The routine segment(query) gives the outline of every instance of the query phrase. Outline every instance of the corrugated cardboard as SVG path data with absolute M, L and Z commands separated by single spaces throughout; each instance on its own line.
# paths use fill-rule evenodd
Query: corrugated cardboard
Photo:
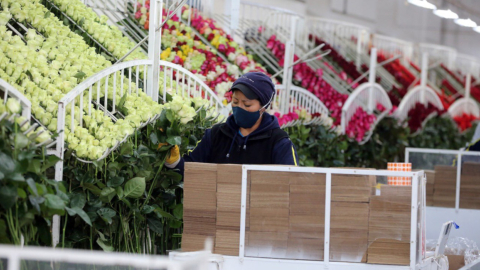
M 289 208 L 289 177 L 288 172 L 283 173 L 281 172 L 276 172 L 274 175 L 270 172 L 252 171 L 251 176 L 251 184 L 250 203 L 251 203 L 250 207 L 254 208 Z
M 248 243 L 245 249 L 245 255 L 253 257 L 276 258 L 286 258 L 287 252 L 288 233 L 278 232 L 249 232 L 248 239 Z
M 205 240 L 206 240 L 208 236 L 202 235 L 198 235 L 186 233 L 184 232 L 182 235 L 182 243 L 181 247 L 182 251 L 196 251 L 203 250 L 205 247 Z
M 371 189 L 371 181 L 368 176 L 354 175 L 345 175 L 333 174 L 332 177 L 332 201 L 339 202 L 369 202 L 370 197 L 372 192 Z
M 289 208 L 258 208 L 252 207 L 250 210 L 250 232 L 289 232 Z
M 446 255 L 448 259 L 449 266 L 449 270 L 457 270 L 465 266 L 465 259 L 464 255 Z
M 216 237 L 215 248 L 214 253 L 219 254 L 225 255 L 238 256 L 239 252 L 239 245 L 240 233 L 238 229 L 238 231 L 226 230 L 217 230 L 216 233 Z
M 378 264 L 401 265 L 409 265 L 410 261 L 410 244 L 407 242 L 399 241 L 392 239 L 378 239 L 369 243 L 368 250 L 368 258 L 367 262 L 371 264 Z
M 316 261 L 323 261 L 324 251 L 324 238 L 314 239 L 309 239 L 294 237 L 288 237 L 287 249 L 286 258 L 291 259 L 313 260 Z
M 372 242 L 378 239 L 384 238 L 389 239 L 393 239 L 405 241 L 409 241 L 410 237 L 410 231 L 411 205 L 408 203 L 402 203 L 383 196 L 373 196 L 370 202 L 369 225 L 369 241 Z
M 368 218 L 369 212 L 369 203 L 353 202 L 332 202 L 331 207 L 330 245 L 330 260 L 334 261 L 355 262 L 366 262 L 366 258 L 368 239 L 368 226 L 369 222 Z
M 476 162 L 464 162 L 462 165 L 462 170 L 461 174 L 464 175 L 480 176 L 480 163 Z

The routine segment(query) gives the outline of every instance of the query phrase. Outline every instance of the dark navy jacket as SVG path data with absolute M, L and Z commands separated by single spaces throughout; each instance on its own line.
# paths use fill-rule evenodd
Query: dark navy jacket
M 184 156 L 176 167 L 183 175 L 184 167 L 184 162 L 224 163 L 233 164 L 266 164 L 293 165 L 297 166 L 298 157 L 293 144 L 288 137 L 288 134 L 280 128 L 276 117 L 265 112 L 262 117 L 262 121 L 259 127 L 249 135 L 244 137 L 239 133 L 239 127 L 235 122 L 233 115 L 229 116 L 226 123 L 216 125 L 211 129 L 207 129 L 201 141 L 199 141 L 195 149 L 190 151 Z

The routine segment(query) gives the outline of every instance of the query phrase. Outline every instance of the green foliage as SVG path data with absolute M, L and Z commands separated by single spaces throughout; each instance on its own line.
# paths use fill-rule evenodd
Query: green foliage
M 197 142 L 203 135 L 206 128 L 210 128 L 214 123 L 214 119 L 208 116 L 204 109 L 200 110 L 194 120 L 182 125 L 173 115 L 171 111 L 165 109 L 157 121 L 140 130 L 117 150 L 104 160 L 90 164 L 81 163 L 71 156 L 65 160 L 64 181 L 69 184 L 68 189 L 70 200 L 67 206 L 68 215 L 63 219 L 61 246 L 84 249 L 95 249 L 136 253 L 165 254 L 168 249 L 178 248 L 182 229 L 183 209 L 183 185 L 181 175 L 165 167 L 164 162 L 170 153 L 169 149 L 175 144 L 179 146 L 181 154 L 195 147 Z
M 65 206 L 69 199 L 62 184 L 49 179 L 46 175 L 48 169 L 52 167 L 59 159 L 55 156 L 46 156 L 44 149 L 35 146 L 35 142 L 21 133 L 18 125 L 3 119 L 0 123 L 0 243 L 21 244 L 23 238 L 24 245 L 42 245 L 47 246 L 51 245 L 50 226 L 53 214 L 64 214 Z

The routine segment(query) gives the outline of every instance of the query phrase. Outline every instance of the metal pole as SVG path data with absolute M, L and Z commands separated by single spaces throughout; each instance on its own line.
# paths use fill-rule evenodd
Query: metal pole
M 65 123 L 65 103 L 60 102 L 58 106 L 57 125 L 57 131 L 58 133 L 56 149 L 56 153 L 61 160 L 55 164 L 55 181 L 62 181 L 63 177 L 63 168 L 64 148 L 65 138 L 64 129 L 66 128 Z M 60 217 L 54 214 L 52 222 L 52 246 L 55 247 L 59 243 L 60 235 Z
M 468 99 L 470 98 L 471 84 L 471 73 L 470 71 L 467 75 L 466 82 L 465 91 L 466 93 L 465 98 Z
M 245 252 L 245 240 L 246 218 L 246 213 L 247 191 L 247 169 L 244 165 L 242 168 L 242 179 L 241 200 L 241 213 L 240 236 L 239 253 L 239 257 L 241 260 L 244 258 Z
M 231 0 L 231 12 L 230 31 L 231 31 L 230 34 L 233 40 L 237 27 L 238 29 L 239 22 L 240 4 L 240 0 Z
M 372 47 L 371 52 L 370 63 L 369 84 L 369 89 L 368 110 L 368 114 L 372 114 L 375 108 L 374 107 L 375 105 L 373 99 L 373 86 L 375 83 L 376 74 L 377 54 L 377 49 Z
M 418 202 L 418 171 L 414 177 L 412 177 L 412 183 L 411 214 L 411 222 L 410 243 L 410 269 L 415 269 L 416 264 L 417 246 L 417 228 Z
M 461 178 L 462 157 L 462 155 L 461 151 L 458 155 L 457 164 L 456 187 L 455 206 L 456 213 L 458 213 L 459 209 L 460 192 Z
M 422 59 L 421 78 L 421 87 L 422 89 L 420 95 L 420 102 L 424 105 L 426 105 L 425 94 L 425 90 L 424 90 L 427 86 L 428 65 L 428 55 L 427 53 L 423 53 L 422 55 Z
M 331 198 L 332 178 L 332 174 L 331 172 L 327 172 L 326 177 L 326 185 L 325 212 L 325 218 L 324 239 L 324 261 L 326 265 L 326 269 L 328 269 L 329 262 L 330 234 L 331 212 Z

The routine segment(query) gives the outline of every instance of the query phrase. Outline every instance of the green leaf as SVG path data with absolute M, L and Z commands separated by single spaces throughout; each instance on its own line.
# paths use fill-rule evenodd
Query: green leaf
M 34 196 L 30 195 L 29 198 L 29 200 L 32 205 L 37 211 L 40 215 L 41 211 L 40 208 L 40 204 L 41 204 L 46 200 L 42 197 L 38 196 Z
M 173 209 L 173 214 L 175 217 L 176 218 L 180 220 L 183 218 L 183 204 L 177 204 Z
M 169 224 L 170 228 L 180 228 L 182 224 L 182 222 L 180 221 L 171 219 L 170 221 L 169 219 Z
M 74 209 L 67 207 L 64 208 L 66 209 L 68 214 L 71 216 L 72 216 L 76 215 L 76 211 Z
M 48 11 L 47 11 L 44 16 L 45 19 L 50 17 L 51 13 Z
M 125 185 L 124 190 L 124 195 L 125 197 L 134 198 L 138 198 L 142 196 L 145 190 L 146 186 L 145 178 L 141 177 L 135 177 L 127 182 Z
M 119 186 L 115 188 L 116 192 L 117 195 L 120 200 L 123 199 L 124 195 L 124 192 L 121 186 Z
M 56 195 L 51 194 L 47 194 L 43 197 L 45 197 L 45 206 L 53 210 L 59 210 L 63 211 L 64 210 L 66 206 L 64 200 L 58 196 Z
M 30 172 L 34 173 L 38 175 L 41 174 L 41 160 L 35 159 L 29 162 L 28 172 Z
M 49 155 L 51 156 L 48 156 L 43 165 L 42 168 L 41 172 L 44 172 L 49 168 L 53 166 L 59 161 L 61 161 L 61 160 L 58 156 L 54 155 Z
M 86 203 L 85 193 L 78 192 L 76 193 L 71 193 L 70 198 L 70 207 L 73 208 L 78 208 L 83 209 Z
M 173 216 L 169 213 L 165 211 L 159 207 L 157 207 L 154 211 L 157 215 L 158 217 L 162 218 L 175 219 L 174 216 Z
M 107 203 L 111 201 L 116 194 L 116 190 L 114 188 L 110 187 L 106 187 L 101 191 L 100 196 L 100 200 L 103 202 Z
M 116 213 L 113 209 L 109 208 L 102 208 L 98 210 L 97 209 L 97 214 L 106 222 L 109 224 L 113 223 L 112 222 L 112 218 L 116 215 Z
M 147 218 L 147 223 L 149 227 L 149 229 L 160 235 L 164 234 L 163 233 L 163 225 L 162 221 L 157 218 L 153 218 Z
M 92 226 L 91 220 L 88 214 L 83 210 L 77 207 L 73 207 L 72 209 L 76 212 L 77 215 L 85 221 L 88 225 Z
M 83 27 L 84 21 L 85 23 L 85 19 L 83 16 L 82 18 L 79 22 L 79 26 L 82 27 Z
M 19 198 L 24 199 L 26 199 L 27 195 L 25 191 L 21 188 L 17 188 L 17 193 Z
M 72 77 L 74 77 L 78 79 L 82 79 L 87 76 L 86 75 L 84 72 L 81 71 L 77 73 Z
M 0 205 L 6 210 L 7 210 L 15 204 L 17 197 L 17 188 L 14 186 L 5 185 L 7 186 L 1 186 L 0 189 Z
M 15 146 L 18 150 L 19 149 L 26 147 L 29 143 L 29 141 L 27 137 L 22 133 L 16 133 L 15 136 Z
M 159 141 L 158 140 L 157 134 L 154 132 L 152 132 L 149 137 L 150 137 L 150 140 L 152 144 L 157 145 L 158 145 Z
M 99 196 L 100 196 L 101 192 L 101 191 L 98 187 L 93 184 L 89 183 L 82 183 L 82 186 L 92 192 L 94 195 Z
M 8 175 L 14 172 L 15 168 L 15 164 L 12 158 L 6 154 L 2 152 L 0 152 L 0 173 L 1 171 L 4 175 Z
M 178 145 L 180 146 L 182 142 L 181 141 L 181 137 L 179 136 L 175 136 L 167 138 L 167 143 L 171 144 L 172 145 Z
M 105 252 L 110 252 L 114 251 L 114 248 L 112 246 L 108 245 L 99 238 L 98 238 L 96 242 Z
M 24 182 L 25 180 L 22 174 L 18 173 L 12 173 L 7 176 L 7 178 L 11 180 L 11 181 Z
M 127 143 L 123 143 L 120 148 L 120 155 L 132 155 L 133 153 L 133 143 L 129 142 L 125 142 Z
M 33 179 L 32 178 L 28 178 L 26 181 L 27 184 L 29 188 L 28 190 L 30 194 L 34 194 L 34 195 L 38 196 L 38 193 L 37 188 Z
M 141 211 L 142 214 L 149 214 L 151 213 L 156 209 L 152 206 L 148 205 L 144 205 Z
M 122 185 L 124 181 L 124 177 L 116 176 L 115 177 L 111 177 L 107 182 L 107 186 L 110 187 L 116 187 Z

